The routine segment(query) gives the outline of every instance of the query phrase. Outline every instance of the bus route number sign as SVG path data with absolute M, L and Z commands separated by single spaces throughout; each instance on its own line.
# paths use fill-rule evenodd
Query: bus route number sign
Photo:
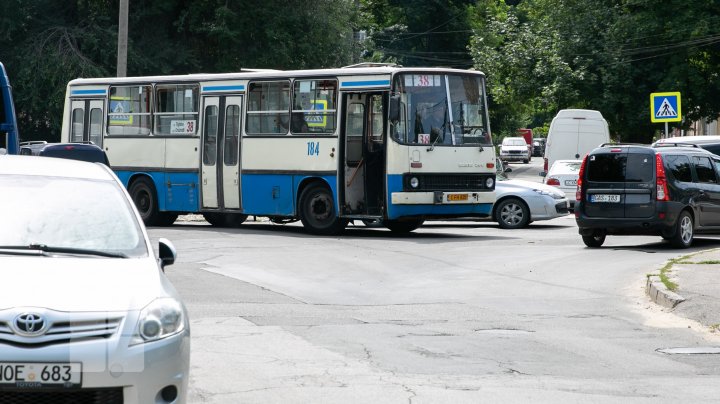
M 310 156 L 319 156 L 319 142 L 307 142 L 307 155 Z

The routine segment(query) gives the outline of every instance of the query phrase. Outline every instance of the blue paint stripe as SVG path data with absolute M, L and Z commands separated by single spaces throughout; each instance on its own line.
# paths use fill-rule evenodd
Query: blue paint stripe
M 352 87 L 373 86 L 389 86 L 391 81 L 387 80 L 374 80 L 372 81 L 361 81 L 343 82 L 340 87 Z
M 244 85 L 227 85 L 225 86 L 211 86 L 203 87 L 202 91 L 204 92 L 211 91 L 242 91 L 246 90 Z
M 99 89 L 101 90 L 73 90 L 70 95 L 104 95 L 108 92 L 107 91 L 103 89 Z

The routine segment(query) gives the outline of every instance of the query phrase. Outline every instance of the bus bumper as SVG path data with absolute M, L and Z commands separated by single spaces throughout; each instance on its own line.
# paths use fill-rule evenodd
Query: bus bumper
M 391 203 L 394 205 L 449 205 L 486 204 L 493 204 L 495 201 L 495 192 L 451 192 L 435 191 L 433 192 L 393 192 L 391 195 Z

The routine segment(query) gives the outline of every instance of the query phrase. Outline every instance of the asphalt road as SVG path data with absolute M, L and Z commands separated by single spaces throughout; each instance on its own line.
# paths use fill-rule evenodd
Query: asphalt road
M 275 225 L 265 222 L 250 222 L 237 229 L 215 229 L 202 222 L 188 222 L 168 228 L 150 228 L 150 236 L 171 238 L 179 252 L 178 262 L 166 270 L 189 307 L 192 330 L 190 403 L 369 403 L 586 402 L 706 402 L 716 400 L 720 378 L 720 355 L 669 355 L 657 351 L 664 348 L 720 345 L 719 340 L 674 316 L 658 311 L 644 294 L 645 276 L 679 254 L 656 237 L 610 237 L 602 249 L 586 249 L 576 231 L 572 215 L 545 222 L 537 222 L 523 230 L 501 230 L 494 222 L 431 222 L 410 235 L 398 237 L 383 229 L 350 227 L 343 237 L 316 237 L 305 234 L 299 225 Z M 511 176 L 539 181 L 539 157 L 529 165 L 513 164 Z M 720 246 L 718 239 L 699 239 L 689 252 Z

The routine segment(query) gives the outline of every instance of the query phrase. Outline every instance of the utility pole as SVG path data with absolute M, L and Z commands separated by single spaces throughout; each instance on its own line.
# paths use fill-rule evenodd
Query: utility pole
M 126 77 L 127 73 L 127 61 L 128 27 L 128 18 L 129 0 L 120 0 L 119 5 L 119 18 L 118 43 L 117 66 L 117 77 Z

